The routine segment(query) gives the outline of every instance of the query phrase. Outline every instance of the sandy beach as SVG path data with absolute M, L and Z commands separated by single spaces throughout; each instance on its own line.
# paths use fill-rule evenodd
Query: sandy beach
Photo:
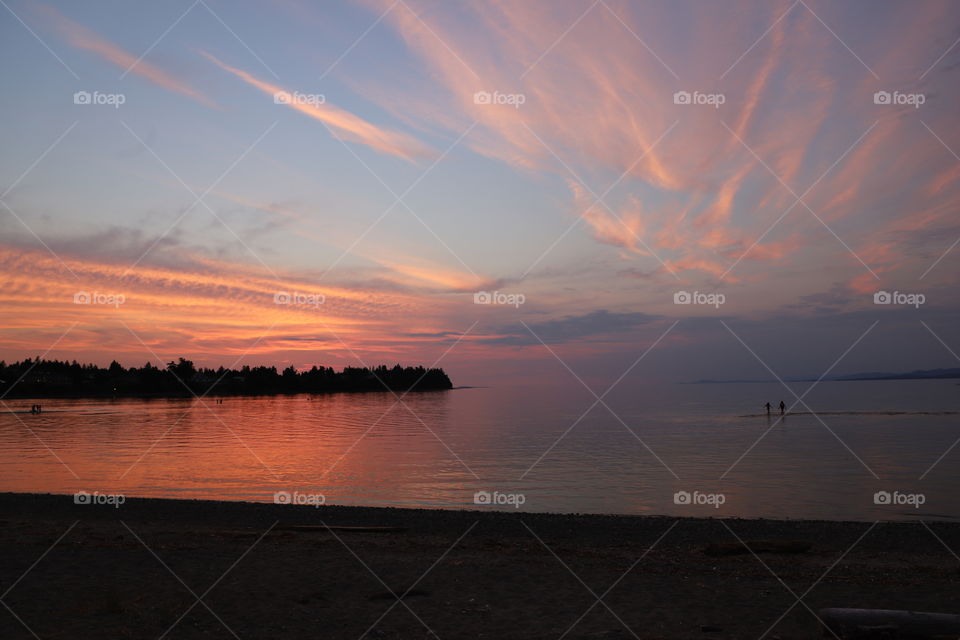
M 123 505 L 75 505 L 72 496 L 0 493 L 0 578 L 5 609 L 0 616 L 0 638 L 308 638 L 736 638 L 813 638 L 821 633 L 815 612 L 827 606 L 957 612 L 960 560 L 948 549 L 960 549 L 960 523 L 791 521 L 544 514 L 287 505 L 127 498 Z

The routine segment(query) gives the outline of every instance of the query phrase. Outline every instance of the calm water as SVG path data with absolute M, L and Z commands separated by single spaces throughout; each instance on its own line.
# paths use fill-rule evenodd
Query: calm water
M 843 519 L 959 518 L 960 445 L 945 454 L 960 436 L 960 414 L 960 395 L 957 381 L 821 382 L 805 400 L 818 415 L 791 415 L 760 439 L 770 424 L 760 413 L 762 402 L 792 401 L 780 384 L 658 385 L 618 389 L 605 399 L 613 413 L 600 404 L 570 428 L 594 401 L 583 388 L 478 388 L 408 395 L 401 406 L 387 393 L 226 398 L 223 404 L 190 400 L 45 400 L 43 415 L 0 413 L 0 491 L 121 493 L 136 496 L 272 501 L 276 491 L 322 494 L 327 503 L 455 508 L 514 508 L 474 506 L 475 491 L 522 494 L 522 510 L 535 511 Z M 676 504 L 674 494 L 679 491 L 722 494 L 723 505 Z M 876 491 L 899 492 L 900 505 L 875 505 Z M 30 408 L 31 400 L 7 401 L 12 409 Z M 913 506 L 907 494 L 922 494 L 923 505 Z M 800 394 L 809 384 L 796 382 L 794 389 Z

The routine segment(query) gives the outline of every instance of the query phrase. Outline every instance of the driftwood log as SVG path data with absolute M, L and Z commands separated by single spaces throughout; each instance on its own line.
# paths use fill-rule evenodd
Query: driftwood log
M 831 637 L 835 635 L 844 640 L 853 639 L 864 640 L 901 638 L 923 640 L 947 638 L 955 639 L 960 637 L 960 615 L 953 614 L 920 612 L 900 610 L 839 608 L 820 609 L 819 616 L 825 628 L 822 629 L 824 636 Z

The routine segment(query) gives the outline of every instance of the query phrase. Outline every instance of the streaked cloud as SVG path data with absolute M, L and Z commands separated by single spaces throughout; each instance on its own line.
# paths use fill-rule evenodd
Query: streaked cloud
M 422 294 L 342 285 L 289 274 L 277 281 L 255 267 L 194 255 L 188 267 L 142 265 L 128 275 L 126 265 L 59 253 L 62 262 L 43 250 L 0 245 L 0 277 L 11 284 L 0 291 L 6 328 L 12 340 L 9 347 L 30 352 L 41 347 L 50 334 L 78 322 L 77 334 L 69 343 L 71 350 L 92 352 L 101 349 L 99 331 L 122 331 L 113 335 L 110 348 L 119 353 L 142 353 L 142 346 L 124 331 L 120 320 L 135 328 L 144 341 L 163 352 L 235 353 L 241 351 L 262 335 L 254 353 L 273 353 L 284 350 L 323 349 L 341 351 L 340 338 L 363 350 L 368 342 L 385 343 L 385 336 L 400 335 L 400 328 L 427 331 L 436 330 L 430 319 L 441 305 L 436 301 L 428 303 Z M 74 304 L 74 294 L 81 292 L 123 295 L 122 305 Z M 306 302 L 278 303 L 276 295 L 299 294 Z M 301 336 L 295 346 L 287 336 Z M 303 336 L 318 336 L 304 344 Z M 421 323 L 411 324 L 410 319 L 420 317 Z
M 661 346 L 732 338 L 716 321 L 721 312 L 741 326 L 797 330 L 815 316 L 846 317 L 854 337 L 878 289 L 929 293 L 924 313 L 956 315 L 960 182 L 955 105 L 960 98 L 956 3 L 804 3 L 737 0 L 728 3 L 547 0 L 447 3 L 430 0 L 363 0 L 352 3 L 298 3 L 294 10 L 260 13 L 224 7 L 222 24 L 189 14 L 152 49 L 164 26 L 149 23 L 168 9 L 101 11 L 64 3 L 24 16 L 63 38 L 49 43 L 90 62 L 82 81 L 107 86 L 129 68 L 123 91 L 169 94 L 170 100 L 132 99 L 121 109 L 74 108 L 68 96 L 79 88 L 41 49 L 29 32 L 14 24 L 10 47 L 25 47 L 12 76 L 36 85 L 11 93 L 0 108 L 10 129 L 2 168 L 17 218 L 0 209 L 3 342 L 20 356 L 40 353 L 78 316 L 78 333 L 61 344 L 79 357 L 104 355 L 104 344 L 135 355 L 144 351 L 116 321 L 121 318 L 159 350 L 222 356 L 240 353 L 275 321 L 254 352 L 279 362 L 291 354 L 350 359 L 331 329 L 359 353 L 413 358 L 450 344 L 467 326 L 480 322 L 452 355 L 503 369 L 502 360 L 548 355 L 517 318 L 576 358 L 623 356 L 625 343 L 652 339 L 678 315 L 691 321 Z M 129 302 L 120 309 L 72 305 L 77 289 L 124 292 Z M 676 289 L 724 292 L 729 303 L 720 309 L 673 305 Z M 327 296 L 320 308 L 274 305 L 279 289 Z M 924 93 L 923 107 L 874 104 L 879 90 Z M 472 291 L 523 294 L 523 307 L 473 304 Z M 288 116 L 256 149 L 248 146 L 265 114 Z M 720 106 L 675 104 L 677 91 L 725 96 Z M 301 100 L 295 87 L 312 79 L 337 102 Z M 419 223 L 388 209 L 402 187 Z M 284 80 L 245 63 L 263 54 Z M 143 134 L 155 158 L 118 123 L 121 119 Z M 423 162 L 456 140 L 456 151 L 435 164 Z M 43 155 L 45 147 L 75 119 L 78 127 Z M 193 204 L 172 171 L 214 211 Z M 37 243 L 38 237 L 64 259 L 79 281 Z M 197 68 L 176 70 L 177 59 L 189 58 Z M 358 150 L 378 177 L 351 156 Z M 490 98 L 522 95 L 522 104 Z M 193 108 L 183 97 L 218 110 Z M 170 112 L 172 101 L 192 108 Z M 54 96 L 39 109 L 37 96 Z
M 40 5 L 39 9 L 51 20 L 70 45 L 96 54 L 102 59 L 116 66 L 124 71 L 133 73 L 166 90 L 186 96 L 204 105 L 215 108 L 220 108 L 213 100 L 176 75 L 134 55 L 99 35 L 91 29 L 68 18 L 52 7 Z
M 476 151 L 524 170 L 557 175 L 572 194 L 571 208 L 598 242 L 618 248 L 622 260 L 643 262 L 647 270 L 658 269 L 658 257 L 686 278 L 720 278 L 732 282 L 763 277 L 762 263 L 788 264 L 816 250 L 824 229 L 807 205 L 858 255 L 875 254 L 873 232 L 895 218 L 902 224 L 935 224 L 950 208 L 925 206 L 923 217 L 895 210 L 874 195 L 891 188 L 925 201 L 933 193 L 940 202 L 957 196 L 956 174 L 937 159 L 936 140 L 922 129 L 913 108 L 876 108 L 872 94 L 883 86 L 804 5 L 739 3 L 755 19 L 729 24 L 729 7 L 695 5 L 695 12 L 673 6 L 610 2 L 587 11 L 578 3 L 505 3 L 443 10 L 433 4 L 412 0 L 388 13 L 388 21 L 438 82 L 416 84 L 416 95 L 408 98 L 394 86 L 378 86 L 367 93 L 410 122 L 457 131 L 474 119 L 481 125 L 467 142 Z M 888 86 L 909 87 L 954 38 L 947 32 L 930 48 L 931 35 L 951 9 L 943 2 L 917 13 L 896 7 L 882 13 L 858 48 L 878 42 L 894 43 L 868 55 Z M 674 91 L 722 92 L 726 99 L 720 109 L 673 104 Z M 477 103 L 476 92 L 523 93 L 523 105 Z M 854 272 L 863 268 L 837 238 L 828 238 L 844 266 Z M 938 130 L 950 130 L 948 114 L 928 100 L 924 117 L 939 121 Z M 584 179 L 597 192 L 618 178 L 620 187 L 597 204 L 579 180 Z M 381 12 L 391 5 L 388 0 L 367 0 L 373 11 Z M 721 35 L 709 26 L 718 20 L 729 26 Z M 875 268 L 889 273 L 899 268 L 884 263 Z M 839 10 L 830 19 L 836 21 L 850 17 Z M 876 118 L 880 124 L 858 141 Z M 773 224 L 792 205 L 795 210 Z M 794 202 L 809 187 L 802 204 Z
M 343 139 L 368 146 L 382 153 L 398 156 L 410 161 L 430 155 L 431 150 L 415 138 L 405 133 L 386 129 L 373 124 L 352 113 L 327 102 L 318 103 L 296 100 L 295 91 L 259 79 L 247 71 L 228 65 L 209 53 L 201 50 L 202 54 L 221 68 L 233 74 L 270 97 L 282 96 L 282 104 L 319 121 L 324 123 Z

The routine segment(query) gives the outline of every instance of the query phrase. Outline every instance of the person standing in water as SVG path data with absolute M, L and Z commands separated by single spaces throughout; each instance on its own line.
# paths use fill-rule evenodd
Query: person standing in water
M 785 411 L 785 403 L 781 400 L 779 404 L 780 414 L 780 415 L 784 415 Z
M 768 402 L 764 405 L 765 407 L 767 416 L 769 416 L 771 412 L 771 406 L 769 402 Z

